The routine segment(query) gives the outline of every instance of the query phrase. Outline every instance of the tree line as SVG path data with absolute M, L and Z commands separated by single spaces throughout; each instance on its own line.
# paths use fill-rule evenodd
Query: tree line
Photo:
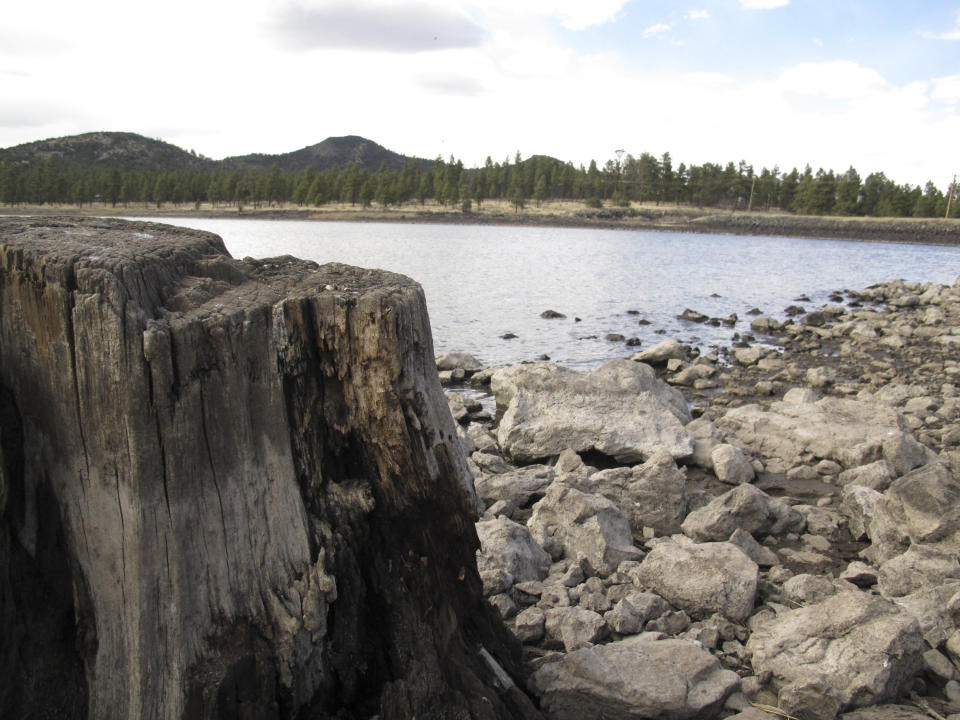
M 166 171 L 108 169 L 68 164 L 57 154 L 29 162 L 0 162 L 0 203 L 7 205 L 75 204 L 80 207 L 95 203 L 118 205 L 228 205 L 261 207 L 288 204 L 319 206 L 337 201 L 367 208 L 375 205 L 385 207 L 432 201 L 469 211 L 488 200 L 508 200 L 518 212 L 529 204 L 558 200 L 578 200 L 594 207 L 648 202 L 739 210 L 775 210 L 814 215 L 933 217 L 960 216 L 955 182 L 945 194 L 930 181 L 924 187 L 898 184 L 879 171 L 862 178 L 852 166 L 842 174 L 829 170 L 762 168 L 758 173 L 747 162 L 674 166 L 670 153 L 630 155 L 620 152 L 601 167 L 594 161 L 585 167 L 543 156 L 507 158 L 497 163 L 488 157 L 483 167 L 467 169 L 459 159 L 438 157 L 431 165 L 410 158 L 399 171 L 382 166 L 374 173 L 355 163 L 324 170 L 283 171 L 275 164 L 269 169 L 185 169 Z

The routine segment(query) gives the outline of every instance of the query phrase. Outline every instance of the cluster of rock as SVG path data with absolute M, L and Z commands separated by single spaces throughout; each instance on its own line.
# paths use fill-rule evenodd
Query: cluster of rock
M 960 712 L 960 397 L 952 380 L 960 371 L 960 280 L 953 286 L 888 283 L 849 296 L 848 308 L 833 304 L 784 323 L 761 315 L 751 325 L 766 344 L 739 343 L 722 363 L 720 354 L 700 355 L 671 340 L 583 374 L 545 363 L 472 371 L 477 382 L 488 382 L 499 406 L 496 426 L 460 415 L 460 432 L 481 506 L 479 568 L 486 596 L 525 647 L 531 674 L 529 686 L 550 718 L 768 718 L 764 708 L 806 719 L 949 716 Z

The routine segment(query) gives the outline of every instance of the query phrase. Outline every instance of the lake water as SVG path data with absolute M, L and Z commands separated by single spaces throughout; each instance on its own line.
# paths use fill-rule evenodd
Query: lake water
M 486 364 L 509 364 L 548 355 L 553 361 L 573 367 L 591 368 L 610 358 L 630 356 L 636 349 L 604 338 L 610 332 L 641 339 L 643 348 L 668 337 L 707 348 L 731 344 L 733 332 L 750 332 L 748 310 L 755 307 L 782 320 L 785 307 L 794 303 L 810 309 L 826 303 L 831 291 L 858 290 L 877 282 L 899 279 L 952 284 L 960 273 L 960 248 L 956 247 L 783 238 L 604 230 L 479 226 L 187 218 L 163 220 L 169 223 L 211 231 L 221 236 L 233 257 L 266 257 L 288 254 L 322 263 L 334 261 L 403 273 L 419 281 L 425 290 L 437 353 L 454 350 L 470 352 Z M 717 328 L 676 319 L 686 307 L 720 318 L 736 313 L 740 319 L 735 328 Z M 562 319 L 541 319 L 540 314 L 548 308 L 567 315 Z M 805 293 L 812 302 L 794 301 Z M 500 338 L 510 332 L 516 339 Z

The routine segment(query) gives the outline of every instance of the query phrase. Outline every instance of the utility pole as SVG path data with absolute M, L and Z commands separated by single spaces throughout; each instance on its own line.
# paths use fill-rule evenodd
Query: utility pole
M 956 174 L 955 174 L 952 182 L 949 189 L 947 199 L 947 204 L 945 216 L 947 220 L 950 216 L 951 207 L 953 196 L 956 191 Z
M 755 187 L 756 183 L 756 177 L 754 174 L 752 181 L 750 196 L 748 206 L 748 212 L 752 212 L 752 208 L 753 204 Z

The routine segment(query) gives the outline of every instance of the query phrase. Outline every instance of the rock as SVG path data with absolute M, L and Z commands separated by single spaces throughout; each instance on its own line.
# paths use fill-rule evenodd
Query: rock
M 878 577 L 878 589 L 884 596 L 892 598 L 907 595 L 914 592 L 943 584 L 949 580 L 960 579 L 960 565 L 955 552 L 945 552 L 934 547 L 919 545 L 913 545 L 903 554 L 888 560 L 880 566 Z
M 679 532 L 681 523 L 687 514 L 686 480 L 669 453 L 661 451 L 655 454 L 645 463 L 631 468 L 617 468 L 601 471 L 591 476 L 597 491 L 615 503 L 628 519 L 632 531 L 638 534 L 646 527 L 653 528 L 658 535 L 669 535 Z
M 566 318 L 566 315 L 557 311 L 551 309 L 543 311 L 539 316 L 544 319 L 559 319 Z
M 763 349 L 758 346 L 754 346 L 747 348 L 738 348 L 734 350 L 734 357 L 739 364 L 746 366 L 756 365 L 759 360 L 763 357 L 764 353 Z
M 754 317 L 750 324 L 751 331 L 758 334 L 773 334 L 782 330 L 782 323 L 773 318 L 766 316 Z
M 680 535 L 657 543 L 640 565 L 638 576 L 643 585 L 660 595 L 672 605 L 684 611 L 694 619 L 703 618 L 718 612 L 736 622 L 743 622 L 752 613 L 756 597 L 759 567 L 736 546 L 726 542 L 697 544 Z
M 757 405 L 746 405 L 729 411 L 715 423 L 720 430 L 733 433 L 761 458 L 776 458 L 787 462 L 806 454 L 823 459 L 832 459 L 847 468 L 879 460 L 882 444 L 890 435 L 901 431 L 899 413 L 883 404 L 829 397 L 813 403 L 775 402 L 766 410 Z
M 916 620 L 889 601 L 864 593 L 851 591 L 838 593 L 818 603 L 782 613 L 755 629 L 747 644 L 755 673 L 771 672 L 773 686 L 782 693 L 785 689 L 813 682 L 821 684 L 825 691 L 838 698 L 842 708 L 861 707 L 894 700 L 910 687 L 914 676 L 921 666 L 925 644 Z
M 938 587 L 923 589 L 916 592 L 892 599 L 898 606 L 916 619 L 926 641 L 930 647 L 940 647 L 956 630 L 958 617 L 957 594 L 960 589 L 960 582 L 948 582 Z
M 684 360 L 687 356 L 687 349 L 677 341 L 672 339 L 666 339 L 646 349 L 634 354 L 631 358 L 632 361 L 656 366 L 664 364 L 671 359 L 677 359 Z
M 642 628 L 644 621 L 641 611 L 630 602 L 629 598 L 623 598 L 617 602 L 615 606 L 604 614 L 604 619 L 611 630 L 621 635 L 638 634 Z
M 713 423 L 703 418 L 697 418 L 684 427 L 692 439 L 693 447 L 693 453 L 686 462 L 713 471 L 712 451 L 721 441 L 721 435 Z
M 615 642 L 576 651 L 556 662 L 545 665 L 533 674 L 532 684 L 540 698 L 542 708 L 555 720 L 582 720 L 586 718 L 662 718 L 672 720 L 705 720 L 716 715 L 729 695 L 739 687 L 739 677 L 733 672 L 722 668 L 717 660 L 696 642 L 676 639 L 659 639 L 653 634 L 643 634 Z
M 837 372 L 834 368 L 827 366 L 812 368 L 807 369 L 804 376 L 806 383 L 812 387 L 817 388 L 822 388 L 833 383 L 837 377 Z
M 947 657 L 935 649 L 930 649 L 923 653 L 923 667 L 926 673 L 942 685 L 955 678 L 956 672 L 953 665 Z
M 545 613 L 545 634 L 560 643 L 568 653 L 592 644 L 603 638 L 606 632 L 606 624 L 602 616 L 595 612 L 576 606 L 549 608 Z
M 884 440 L 882 447 L 883 457 L 888 463 L 895 477 L 901 476 L 912 470 L 937 459 L 926 448 L 907 433 L 901 432 L 892 434 Z
M 701 323 L 706 322 L 709 318 L 709 316 L 694 310 L 687 308 L 681 314 L 676 317 L 681 320 L 691 322 Z
M 807 720 L 833 720 L 841 710 L 843 703 L 837 692 L 822 680 L 816 680 L 794 682 L 781 689 L 778 698 L 778 707 L 785 711 L 790 717 L 801 717 Z
M 773 551 L 759 543 L 750 533 L 738 528 L 731 535 L 728 541 L 741 549 L 747 556 L 761 567 L 770 567 L 779 563 L 778 557 Z
M 553 469 L 544 465 L 532 465 L 522 468 L 513 469 L 497 474 L 484 474 L 474 480 L 477 494 L 484 503 L 489 505 L 501 500 L 506 502 L 512 515 L 513 510 L 531 507 L 545 495 L 547 489 L 556 477 Z
M 473 356 L 467 353 L 461 352 L 449 352 L 436 357 L 436 367 L 440 371 L 451 371 L 459 369 L 464 371 L 468 376 L 482 369 L 482 364 Z
M 887 461 L 883 460 L 878 461 L 843 471 L 838 475 L 838 482 L 842 485 L 854 484 L 868 487 L 881 492 L 887 489 L 895 477 Z
M 529 529 L 502 516 L 492 520 L 478 522 L 476 527 L 481 546 L 478 552 L 478 568 L 482 570 L 496 568 L 510 574 L 516 582 L 524 582 L 534 580 L 542 580 L 547 576 L 551 562 L 550 556 L 532 540 Z
M 878 570 L 864 563 L 859 561 L 852 561 L 839 576 L 839 579 L 849 582 L 863 589 L 869 588 L 876 584 L 878 576 Z
M 895 518 L 901 522 L 903 530 L 913 543 L 929 543 L 944 539 L 957 533 L 960 514 L 960 480 L 945 466 L 939 463 L 931 463 L 911 472 L 895 481 L 884 494 Z
M 753 485 L 742 484 L 719 496 L 705 506 L 688 514 L 681 527 L 684 534 L 698 542 L 726 540 L 736 529 L 741 529 L 753 535 L 764 535 L 777 529 L 798 528 L 802 526 L 802 517 L 781 500 L 774 499 Z
M 610 360 L 591 373 L 581 373 L 554 365 L 538 364 L 511 368 L 495 373 L 491 384 L 499 404 L 507 407 L 498 427 L 498 443 L 516 462 L 525 463 L 557 455 L 568 448 L 578 452 L 596 450 L 623 463 L 641 461 L 658 451 L 665 450 L 677 459 L 692 454 L 692 442 L 682 427 L 692 419 L 682 394 L 658 380 L 649 366 L 624 360 Z
M 803 573 L 794 576 L 786 581 L 783 585 L 783 598 L 796 605 L 806 605 L 818 602 L 836 593 L 838 589 L 832 580 L 826 577 Z
M 548 490 L 544 498 L 534 505 L 528 526 L 535 541 L 556 560 L 565 556 L 572 559 L 581 553 L 587 558 L 591 566 L 601 573 L 610 575 L 623 560 L 640 560 L 643 554 L 634 544 L 628 521 L 621 511 L 608 499 L 598 494 L 588 494 L 567 486 L 554 483 Z
M 728 444 L 718 444 L 711 453 L 711 463 L 719 481 L 734 485 L 752 482 L 755 477 L 755 470 L 739 448 Z
M 396 274 L 282 258 L 236 261 L 213 234 L 161 225 L 97 219 L 0 219 L 0 390 L 3 456 L 18 459 L 10 495 L 29 499 L 16 516 L 8 508 L 1 521 L 0 565 L 4 570 L 1 715 L 62 717 L 66 697 L 72 717 L 278 717 L 329 715 L 536 717 L 538 713 L 510 678 L 520 676 L 520 650 L 484 599 L 474 557 L 476 505 L 471 478 L 437 377 L 425 299 L 420 285 Z M 11 701 L 10 683 L 25 677 L 16 667 L 34 669 Z
M 539 641 L 543 638 L 545 625 L 545 614 L 543 610 L 537 607 L 529 607 L 520 612 L 515 619 L 515 636 L 523 643 L 535 643 Z

